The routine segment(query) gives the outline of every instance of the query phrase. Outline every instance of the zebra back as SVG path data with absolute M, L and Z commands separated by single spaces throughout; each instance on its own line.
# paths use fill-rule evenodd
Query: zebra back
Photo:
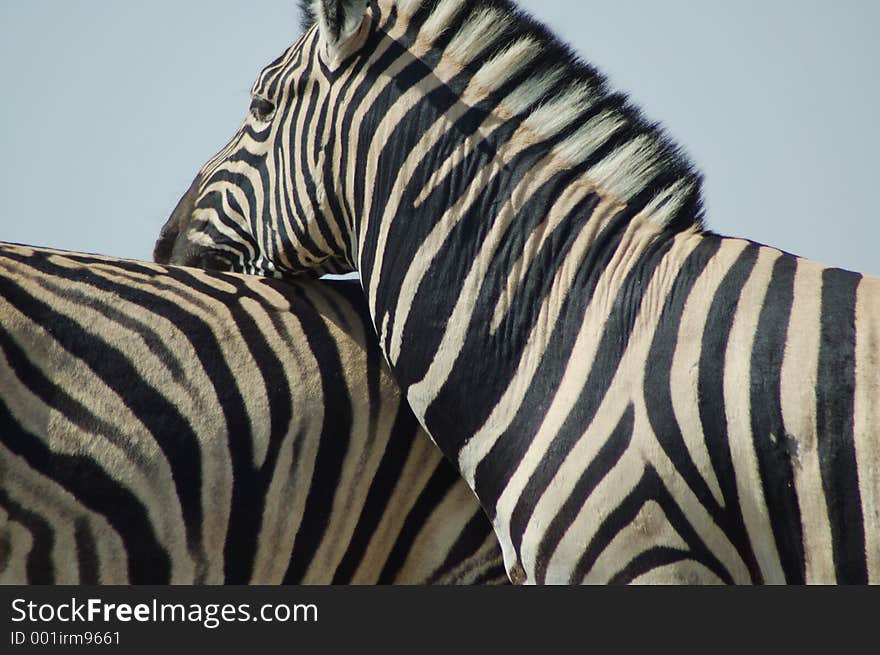
M 474 496 L 421 430 L 404 403 L 380 353 L 356 283 L 306 281 L 287 283 L 2 243 L 0 247 L 0 582 L 11 583 L 470 583 L 506 581 L 497 544 Z

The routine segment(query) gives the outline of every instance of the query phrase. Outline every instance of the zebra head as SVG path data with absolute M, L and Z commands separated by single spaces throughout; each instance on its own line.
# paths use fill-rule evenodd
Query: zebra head
M 393 297 L 418 287 L 429 266 L 450 266 L 453 270 L 432 271 L 431 278 L 461 279 L 479 248 L 494 248 L 507 230 L 523 236 L 535 229 L 527 217 L 543 216 L 548 207 L 577 188 L 605 201 L 599 216 L 611 216 L 609 207 L 624 208 L 627 215 L 647 217 L 660 228 L 687 229 L 700 222 L 699 176 L 673 144 L 618 93 L 611 92 L 600 74 L 507 0 L 315 0 L 302 3 L 307 28 L 300 39 L 260 73 L 253 87 L 250 113 L 230 143 L 205 165 L 165 227 L 155 250 L 156 261 L 259 274 L 340 273 L 358 270 L 369 297 L 381 292 Z M 504 241 L 512 250 L 503 256 L 513 262 L 521 249 L 518 237 Z M 569 210 L 578 224 L 593 215 L 578 204 Z M 399 280 L 398 288 L 379 289 L 380 279 Z
M 355 64 L 356 46 L 369 32 L 367 0 L 322 0 L 312 3 L 300 0 L 305 30 L 301 38 L 261 72 L 252 88 L 250 109 L 241 127 L 225 147 L 204 165 L 160 232 L 153 256 L 158 263 L 172 263 L 217 270 L 276 276 L 306 272 L 314 274 L 351 272 L 355 267 L 346 207 L 338 202 L 331 176 L 340 174 L 330 156 L 335 140 L 331 101 L 344 82 L 344 68 Z

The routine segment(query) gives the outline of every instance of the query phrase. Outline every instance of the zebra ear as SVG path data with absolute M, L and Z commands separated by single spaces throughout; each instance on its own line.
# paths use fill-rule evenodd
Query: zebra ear
M 367 0 L 314 0 L 313 11 L 319 25 L 319 29 L 332 59 L 336 57 L 344 47 L 347 41 L 357 32 L 363 21 L 367 5 Z

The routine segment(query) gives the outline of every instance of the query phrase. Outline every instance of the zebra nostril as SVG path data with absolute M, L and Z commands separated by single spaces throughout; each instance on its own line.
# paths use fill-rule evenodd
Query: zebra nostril
M 163 264 L 167 264 L 171 262 L 171 257 L 178 233 L 176 229 L 165 231 L 164 229 L 154 246 L 153 255 L 153 259 L 156 263 Z
M 162 264 L 180 263 L 175 256 L 175 252 L 179 247 L 180 236 L 188 230 L 190 225 L 201 178 L 197 175 L 184 195 L 180 198 L 171 215 L 162 227 L 159 237 L 154 246 L 153 257 L 156 262 Z

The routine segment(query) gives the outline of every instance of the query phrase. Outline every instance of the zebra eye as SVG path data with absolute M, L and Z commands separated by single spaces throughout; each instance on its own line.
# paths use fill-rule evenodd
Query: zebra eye
M 229 272 L 237 270 L 235 264 L 232 258 L 227 254 L 212 250 L 208 250 L 203 252 L 196 254 L 188 264 L 189 265 L 212 271 Z
M 255 95 L 253 96 L 249 111 L 256 120 L 262 122 L 267 122 L 273 117 L 275 110 L 275 104 L 261 97 Z

